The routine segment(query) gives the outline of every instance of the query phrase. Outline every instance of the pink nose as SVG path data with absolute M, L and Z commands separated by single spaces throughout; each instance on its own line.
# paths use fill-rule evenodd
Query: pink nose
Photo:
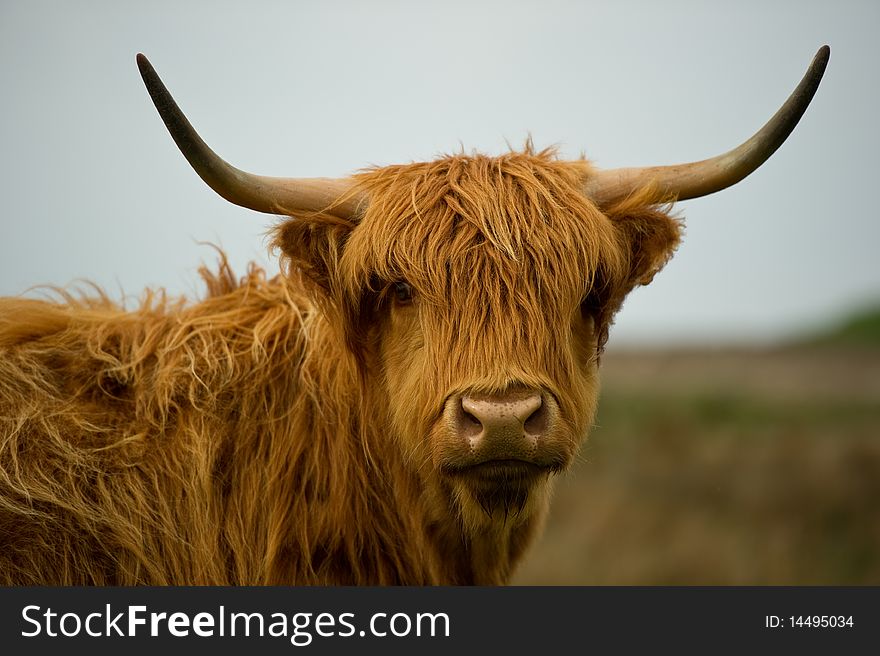
M 464 395 L 461 400 L 461 412 L 458 417 L 457 426 L 459 434 L 467 439 L 472 450 L 486 459 L 501 459 L 525 457 L 535 450 L 546 429 L 547 416 L 541 394 L 532 390 L 518 390 L 498 395 Z

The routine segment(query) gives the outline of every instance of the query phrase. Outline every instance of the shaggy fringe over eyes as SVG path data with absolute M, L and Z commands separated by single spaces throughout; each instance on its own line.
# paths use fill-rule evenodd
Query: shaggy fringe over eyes
M 473 249 L 503 258 L 503 267 L 516 263 L 570 278 L 558 282 L 586 288 L 599 263 L 613 276 L 618 276 L 625 263 L 617 256 L 614 235 L 579 189 L 590 168 L 586 161 L 568 162 L 557 160 L 553 149 L 533 153 L 529 144 L 525 152 L 513 152 L 494 158 L 476 154 L 448 156 L 431 162 L 385 167 L 357 175 L 358 184 L 372 199 L 361 222 L 360 239 L 353 239 L 343 263 L 346 290 L 352 291 L 367 284 L 371 274 L 387 281 L 405 273 L 431 303 L 444 304 L 450 302 L 443 285 L 449 281 L 448 264 L 462 261 Z M 572 263 L 583 267 L 578 273 L 560 265 Z
M 468 330 L 491 330 L 493 321 L 507 324 L 495 327 L 500 338 L 516 320 L 525 328 L 540 326 L 567 327 L 579 302 L 595 303 L 602 349 L 609 325 L 627 293 L 637 284 L 646 284 L 671 256 L 680 241 L 681 223 L 669 217 L 670 200 L 650 186 L 608 208 L 597 208 L 581 191 L 592 170 L 587 160 L 559 161 L 553 148 L 535 152 L 529 141 L 524 151 L 493 157 L 459 154 L 429 162 L 379 168 L 358 175 L 359 186 L 372 198 L 358 229 L 346 236 L 345 251 L 335 262 L 341 267 L 335 285 L 340 305 L 349 309 L 348 324 L 356 326 L 366 298 L 378 287 L 403 278 L 415 288 L 420 299 L 436 307 L 454 307 L 454 312 L 476 321 Z M 486 314 L 507 306 L 511 313 Z

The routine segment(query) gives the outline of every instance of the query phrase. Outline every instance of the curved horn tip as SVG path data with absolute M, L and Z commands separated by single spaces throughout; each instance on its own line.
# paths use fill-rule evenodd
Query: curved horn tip
M 812 61 L 810 67 L 812 69 L 817 69 L 820 78 L 823 74 L 830 57 L 830 46 L 826 44 L 819 48 Z
M 177 105 L 145 55 L 137 53 L 136 61 L 149 95 L 178 148 L 199 176 L 217 193 L 234 204 L 261 212 L 275 214 L 295 211 L 323 213 L 332 210 L 341 218 L 356 215 L 365 197 L 363 193 L 353 193 L 349 180 L 321 179 L 273 178 L 251 174 L 234 167 L 218 156 L 200 137 Z
M 585 187 L 587 195 L 603 203 L 610 203 L 626 196 L 652 180 L 680 200 L 686 200 L 707 195 L 736 184 L 758 168 L 784 143 L 800 120 L 813 98 L 823 77 L 830 55 L 830 47 L 824 44 L 817 51 L 801 81 L 786 101 L 764 126 L 749 139 L 730 151 L 709 159 L 677 165 L 603 170 L 595 171 Z

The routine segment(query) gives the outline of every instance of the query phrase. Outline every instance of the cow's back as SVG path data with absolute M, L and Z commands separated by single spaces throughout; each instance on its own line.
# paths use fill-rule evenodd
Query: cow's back
M 257 268 L 238 283 L 223 262 L 219 274 L 203 272 L 210 294 L 197 304 L 166 300 L 162 294 L 146 294 L 137 310 L 127 311 L 100 294 L 78 298 L 63 294 L 57 301 L 0 298 L 0 584 L 39 584 L 226 583 L 254 573 L 230 571 L 230 547 L 222 529 L 229 504 L 227 465 L 240 447 L 230 437 L 246 438 L 263 430 L 249 420 L 247 431 L 238 425 L 244 410 L 283 367 L 290 382 L 274 386 L 284 394 L 298 395 L 295 364 L 302 360 L 309 306 L 281 280 L 268 280 Z

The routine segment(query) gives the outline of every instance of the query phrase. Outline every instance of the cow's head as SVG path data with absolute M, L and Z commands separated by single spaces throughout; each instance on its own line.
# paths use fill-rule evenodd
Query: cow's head
M 236 170 L 213 153 L 191 128 L 144 57 L 137 61 L 155 103 L 182 152 L 205 181 L 228 200 L 253 209 L 296 217 L 278 226 L 274 237 L 290 273 L 307 281 L 318 305 L 332 316 L 377 398 L 387 399 L 389 429 L 413 470 L 456 505 L 466 524 L 476 528 L 499 517 L 527 519 L 545 504 L 548 475 L 567 468 L 592 421 L 598 394 L 597 363 L 613 315 L 630 289 L 650 281 L 679 243 L 679 224 L 668 215 L 666 202 L 711 194 L 744 178 L 768 158 L 791 132 L 816 90 L 829 55 L 827 47 L 820 50 L 802 82 L 776 115 L 750 140 L 722 156 L 686 165 L 598 171 L 584 161 L 560 161 L 552 151 L 511 153 L 496 158 L 462 154 L 427 163 L 380 168 L 342 180 L 265 178 Z
M 291 219 L 277 229 L 276 240 L 290 272 L 305 272 L 319 303 L 341 310 L 334 319 L 344 326 L 349 349 L 362 360 L 368 384 L 378 389 L 373 398 L 386 399 L 390 426 L 413 470 L 455 498 L 470 524 L 501 516 L 529 516 L 532 503 L 541 505 L 548 476 L 568 466 L 592 421 L 598 393 L 597 360 L 611 316 L 632 286 L 646 282 L 666 261 L 678 242 L 679 226 L 643 194 L 602 210 L 582 192 L 592 170 L 587 163 L 558 161 L 551 152 L 534 153 L 527 150 L 498 157 L 456 155 L 428 163 L 381 168 L 357 176 L 357 188 L 370 200 L 348 226 L 321 217 Z

